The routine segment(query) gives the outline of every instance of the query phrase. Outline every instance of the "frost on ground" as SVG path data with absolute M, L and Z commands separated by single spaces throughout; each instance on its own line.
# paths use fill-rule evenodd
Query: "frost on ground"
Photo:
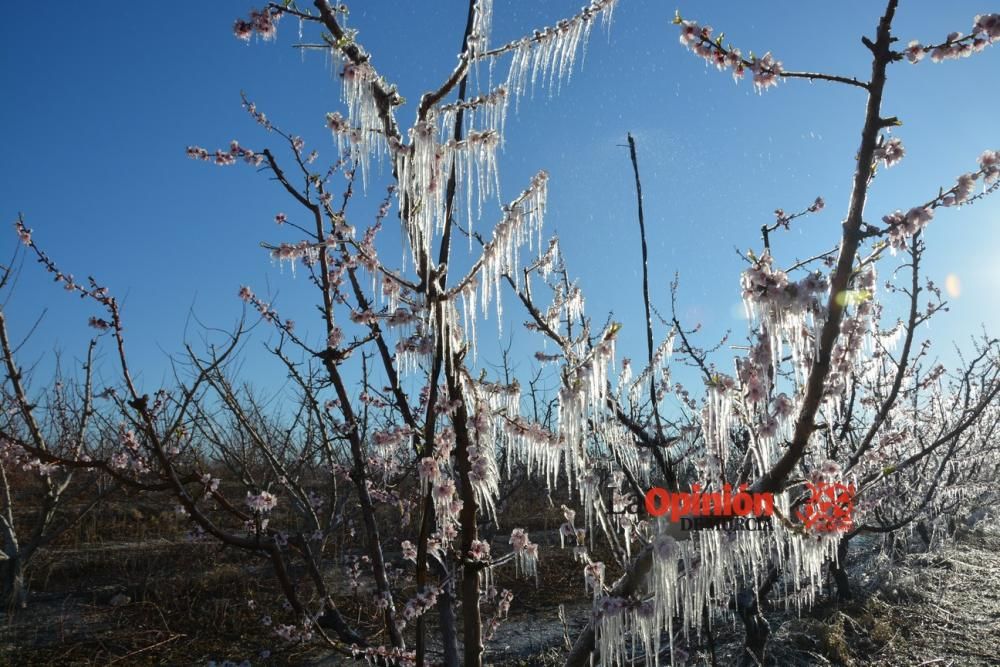
M 995 665 L 1000 661 L 1000 581 L 992 574 L 1000 570 L 1000 524 L 979 522 L 973 529 L 962 527 L 953 539 L 944 540 L 928 553 L 917 539 L 910 546 L 911 551 L 890 562 L 881 545 L 869 540 L 853 552 L 852 580 L 856 585 L 855 599 L 845 603 L 817 600 L 816 607 L 799 615 L 781 610 L 767 612 L 773 634 L 769 647 L 771 665 L 801 665 L 958 666 Z M 563 627 L 556 608 L 526 616 L 512 617 L 498 633 L 496 645 L 485 655 L 488 662 L 498 665 L 559 665 L 564 659 Z M 737 622 L 715 625 L 715 665 L 735 665 L 742 646 L 742 629 Z M 589 610 L 584 606 L 566 607 L 570 639 L 585 622 Z M 713 665 L 711 651 L 707 641 L 692 650 L 689 665 Z

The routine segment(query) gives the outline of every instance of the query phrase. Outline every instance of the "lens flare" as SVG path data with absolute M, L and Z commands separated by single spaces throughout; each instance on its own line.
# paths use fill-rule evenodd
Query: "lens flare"
M 945 279 L 945 289 L 950 298 L 958 298 L 961 294 L 961 282 L 958 276 L 954 274 L 948 274 Z

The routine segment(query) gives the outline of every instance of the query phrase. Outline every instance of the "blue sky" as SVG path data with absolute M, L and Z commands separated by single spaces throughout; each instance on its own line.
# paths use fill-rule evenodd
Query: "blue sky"
M 231 24 L 253 7 L 242 1 L 158 3 L 19 3 L 8 6 L 0 31 L 2 69 L 0 214 L 10 225 L 22 211 L 38 242 L 69 272 L 80 278 L 90 273 L 123 299 L 131 354 L 148 390 L 170 375 L 168 356 L 201 339 L 201 325 L 230 328 L 243 312 L 236 293 L 241 283 L 275 296 L 279 311 L 308 328 L 312 291 L 305 280 L 273 266 L 258 242 L 296 241 L 290 230 L 274 227 L 273 216 L 294 206 L 273 183 L 245 166 L 219 168 L 186 159 L 185 146 L 225 147 L 232 138 L 255 150 L 277 145 L 240 108 L 241 89 L 274 120 L 328 157 L 334 153 L 323 115 L 340 108 L 339 85 L 322 55 L 296 52 L 297 23 L 284 19 L 276 42 L 243 44 L 232 37 Z M 741 337 L 737 248 L 759 248 L 759 225 L 773 220 L 773 209 L 800 210 L 822 194 L 828 208 L 773 240 L 778 258 L 803 257 L 833 246 L 846 208 L 865 102 L 863 90 L 791 80 L 762 95 L 705 65 L 680 46 L 670 19 L 678 7 L 684 17 L 712 25 L 746 53 L 772 51 L 788 68 L 866 77 L 870 61 L 859 37 L 873 32 L 883 3 L 858 0 L 834 3 L 741 3 L 620 0 L 610 34 L 594 30 L 584 63 L 556 97 L 539 94 L 508 117 L 506 149 L 499 159 L 504 196 L 516 195 L 540 167 L 551 174 L 547 233 L 559 233 L 570 271 L 581 279 L 589 314 L 601 322 L 610 310 L 624 323 L 620 351 L 641 358 L 644 346 L 634 191 L 624 138 L 628 130 L 637 138 L 645 193 L 654 303 L 665 311 L 673 274 L 681 273 L 680 315 L 704 326 L 706 343 L 731 328 Z M 902 119 L 906 160 L 878 178 L 867 206 L 867 220 L 923 202 L 975 164 L 983 149 L 1000 147 L 995 117 L 1000 95 L 996 74 L 1000 50 L 992 48 L 967 60 L 891 67 L 885 111 Z M 349 19 L 380 70 L 410 102 L 397 116 L 405 126 L 421 93 L 438 85 L 453 67 L 465 21 L 464 1 L 417 2 L 357 2 Z M 926 233 L 928 275 L 942 286 L 948 273 L 959 277 L 962 292 L 928 330 L 942 352 L 984 323 L 993 331 L 1000 329 L 994 294 L 1000 283 L 1000 199 L 992 198 L 960 211 L 940 211 Z M 22 354 L 22 363 L 49 362 L 51 349 L 60 349 L 67 363 L 84 351 L 92 306 L 66 296 L 38 267 L 27 264 L 6 307 L 16 339 L 45 315 Z M 929 43 L 953 30 L 968 31 L 975 14 L 997 9 L 962 0 L 945 3 L 902 0 L 895 34 Z M 495 1 L 494 45 L 575 13 L 581 0 Z M 249 378 L 274 387 L 275 366 L 251 353 L 244 366 Z M 383 190 L 373 184 L 370 203 L 356 202 L 354 225 L 365 227 Z M 503 331 L 524 352 L 539 349 L 538 341 L 509 323 Z M 401 255 L 392 230 L 385 232 L 379 254 L 392 264 Z M 485 328 L 484 360 L 496 360 L 494 328 Z M 3 253 L 12 254 L 17 240 L 10 226 Z M 525 319 L 508 300 L 511 324 Z M 261 330 L 248 350 L 255 353 L 266 336 Z M 882 263 L 882 277 L 891 274 L 892 262 Z

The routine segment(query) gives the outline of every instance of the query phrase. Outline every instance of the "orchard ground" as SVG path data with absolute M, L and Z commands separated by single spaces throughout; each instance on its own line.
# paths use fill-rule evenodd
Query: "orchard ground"
M 0 663 L 15 665 L 201 664 L 222 663 L 335 665 L 348 663 L 315 647 L 287 646 L 260 624 L 264 615 L 281 615 L 281 597 L 264 565 L 210 542 L 191 543 L 171 506 L 146 499 L 140 502 L 117 501 L 93 515 L 44 554 L 31 571 L 29 608 L 0 616 Z M 895 547 L 895 561 L 890 568 L 890 549 L 878 538 L 860 538 L 852 543 L 851 573 L 856 599 L 838 604 L 830 593 L 800 615 L 773 605 L 766 613 L 772 629 L 769 660 L 781 665 L 992 665 L 1000 654 L 1000 582 L 990 574 L 1000 570 L 1000 521 L 983 513 L 956 523 L 954 535 L 935 535 L 930 549 L 917 537 Z M 561 549 L 557 532 L 562 516 L 557 506 L 535 514 L 524 493 L 508 507 L 542 549 L 538 581 L 497 574 L 497 581 L 516 595 L 509 615 L 487 647 L 485 662 L 498 665 L 561 665 L 569 645 L 587 622 L 591 607 L 582 597 L 581 569 L 569 549 Z M 738 619 L 714 624 L 712 637 L 689 643 L 690 665 L 711 665 L 713 641 L 716 665 L 735 664 L 743 640 Z M 334 567 L 330 584 L 344 613 L 378 643 L 380 628 L 363 596 L 351 592 L 345 566 Z M 494 550 L 506 545 L 507 534 L 492 536 Z M 389 554 L 394 566 L 404 566 L 400 553 Z M 349 553 L 330 554 L 343 565 Z M 609 566 L 609 579 L 621 573 Z

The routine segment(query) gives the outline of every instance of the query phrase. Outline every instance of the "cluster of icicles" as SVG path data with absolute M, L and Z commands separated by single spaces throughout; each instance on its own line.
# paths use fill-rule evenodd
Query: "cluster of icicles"
M 836 556 L 837 536 L 807 536 L 786 530 L 777 521 L 772 532 L 695 530 L 687 540 L 674 540 L 666 523 L 659 525 L 652 539 L 653 560 L 643 596 L 623 598 L 606 595 L 595 597 L 596 645 L 603 665 L 660 664 L 664 641 L 669 642 L 669 652 L 664 662 L 671 663 L 676 655 L 674 641 L 679 634 L 688 640 L 692 632 L 699 638 L 706 629 L 704 622 L 715 623 L 716 613 L 705 614 L 704 610 L 727 609 L 733 593 L 747 586 L 759 587 L 766 575 L 766 564 L 772 561 L 784 574 L 780 591 L 787 607 L 799 610 L 812 604 L 822 585 L 823 565 Z M 789 500 L 776 497 L 776 506 L 787 513 Z M 684 621 L 680 628 L 674 623 L 679 616 Z
M 545 29 L 495 49 L 489 49 L 489 34 L 492 22 L 492 0 L 479 0 L 475 7 L 469 49 L 463 57 L 470 61 L 470 79 L 479 80 L 478 63 L 488 61 L 490 73 L 484 82 L 486 91 L 467 100 L 429 108 L 407 132 L 408 143 L 392 128 L 386 127 L 380 106 L 380 95 L 390 94 L 391 88 L 379 75 L 370 61 L 345 63 L 337 49 L 332 49 L 333 60 L 339 64 L 346 115 L 330 113 L 327 123 L 341 150 L 359 162 L 366 183 L 371 159 L 389 155 L 396 166 L 401 186 L 397 192 L 415 262 L 419 252 L 429 253 L 434 237 L 443 230 L 446 220 L 446 185 L 453 168 L 459 192 L 464 189 L 467 229 L 471 233 L 475 217 L 481 217 L 483 204 L 488 198 L 499 195 L 496 152 L 502 144 L 504 125 L 510 95 L 517 97 L 540 82 L 551 89 L 570 76 L 579 51 L 585 45 L 596 19 L 609 24 L 617 0 L 596 0 L 573 16 Z M 511 64 L 505 82 L 494 86 L 492 72 L 496 64 L 509 55 Z M 455 139 L 454 131 L 459 111 L 468 130 L 466 138 Z
M 487 44 L 492 2 L 479 0 L 471 52 L 475 61 L 489 60 L 490 72 L 485 92 L 464 101 L 429 109 L 407 133 L 407 143 L 385 131 L 375 92 L 386 87 L 370 64 L 344 66 L 342 73 L 346 117 L 331 113 L 327 122 L 340 147 L 349 151 L 367 175 L 370 158 L 388 154 L 396 167 L 400 185 L 397 194 L 409 248 L 407 262 L 420 267 L 421 257 L 429 257 L 452 212 L 447 209 L 447 183 L 453 172 L 470 239 L 487 203 L 500 196 L 497 156 L 509 103 L 541 85 L 553 90 L 568 75 L 597 18 L 610 19 L 616 0 L 597 0 L 575 16 L 545 30 L 493 50 Z M 593 428 L 607 447 L 648 483 L 649 469 L 621 426 L 606 418 L 610 372 L 614 367 L 616 326 L 611 326 L 589 348 L 578 342 L 561 351 L 564 361 L 556 429 L 550 430 L 519 416 L 517 388 L 463 379 L 474 441 L 470 457 L 476 498 L 486 516 L 494 516 L 499 473 L 494 452 L 506 446 L 508 462 L 525 466 L 554 486 L 564 472 L 571 490 L 575 487 L 585 512 L 588 535 L 593 536 L 595 524 L 624 533 L 626 549 L 640 536 L 635 526 L 609 516 L 587 440 Z M 833 555 L 834 542 L 789 532 L 777 524 L 773 533 L 705 531 L 681 543 L 647 528 L 645 537 L 654 539 L 657 553 L 643 599 L 620 600 L 602 595 L 603 565 L 585 561 L 595 594 L 598 646 L 604 664 L 623 663 L 637 655 L 658 656 L 664 629 L 672 639 L 674 618 L 681 613 L 689 628 L 700 634 L 704 607 L 714 608 L 738 586 L 765 576 L 757 568 L 773 559 L 784 570 L 789 604 L 809 603 L 825 561 Z M 469 272 L 421 308 L 415 306 L 416 330 L 397 345 L 397 362 L 402 372 L 416 371 L 441 342 L 446 363 L 475 336 L 476 321 L 496 305 L 498 323 L 502 318 L 500 291 L 508 277 L 517 282 L 524 248 L 540 254 L 535 264 L 543 278 L 552 266 L 557 246 L 542 247 L 541 232 L 547 197 L 547 174 L 541 171 L 503 213 Z M 747 307 L 765 330 L 771 359 L 780 359 L 782 344 L 789 344 L 799 369 L 811 361 L 816 295 L 827 287 L 816 275 L 793 284 L 764 262 L 744 282 Z M 453 536 L 461 503 L 456 496 L 449 437 L 420 466 L 422 485 L 433 494 L 441 542 Z M 724 465 L 734 401 L 732 385 L 710 388 L 704 418 L 707 446 L 719 465 Z M 666 379 L 665 365 L 674 345 L 672 335 L 655 351 L 653 363 L 633 381 L 623 374 L 631 403 Z M 554 330 L 583 314 L 583 298 L 576 286 L 559 287 L 544 322 Z M 538 549 L 515 532 L 511 539 L 519 569 L 533 575 Z M 512 60 L 505 82 L 492 85 L 493 65 L 507 53 Z M 756 465 L 764 467 L 775 454 L 771 448 L 758 448 Z M 453 131 L 460 111 L 468 133 L 457 140 Z M 775 498 L 780 509 L 788 512 L 787 499 Z M 614 494 L 612 505 L 624 503 L 621 492 Z
M 835 559 L 838 536 L 797 531 L 776 518 L 770 531 L 692 531 L 682 540 L 676 525 L 660 519 L 652 525 L 632 527 L 652 543 L 653 564 L 639 594 L 622 598 L 595 591 L 596 645 L 602 664 L 656 664 L 675 660 L 675 639 L 705 632 L 702 624 L 717 622 L 719 610 L 726 610 L 734 592 L 759 587 L 770 562 L 783 573 L 778 592 L 786 607 L 798 610 L 811 604 L 821 587 L 824 564 Z M 822 323 L 820 299 L 825 297 L 829 287 L 826 277 L 814 272 L 795 282 L 774 267 L 767 253 L 743 275 L 744 302 L 759 336 L 746 357 L 738 361 L 736 378 L 718 374 L 706 383 L 706 393 L 699 419 L 704 458 L 696 466 L 702 483 L 713 488 L 720 483 L 720 471 L 726 468 L 732 429 L 739 419 L 751 418 L 755 424 L 750 443 L 753 470 L 759 473 L 770 468 L 780 455 L 779 442 L 790 437 L 796 410 L 795 400 L 775 389 L 776 368 L 790 351 L 796 384 L 805 379 L 813 359 L 816 336 Z M 872 331 L 875 272 L 869 268 L 857 274 L 844 298 L 847 310 L 833 355 L 833 373 L 824 409 L 835 410 L 836 386 L 855 372 L 870 373 L 871 369 L 860 364 L 861 351 L 870 347 L 874 339 L 883 349 L 890 349 L 899 337 L 899 326 L 882 333 Z M 671 352 L 671 336 L 655 351 L 654 362 L 633 381 L 630 369 L 623 368 L 618 387 L 627 387 L 630 404 L 644 398 Z M 774 497 L 776 516 L 792 516 L 789 495 L 780 493 Z M 589 586 L 598 589 L 599 564 L 589 563 L 584 574 Z M 619 438 L 597 428 L 619 459 L 629 447 L 614 449 Z M 629 468 L 648 471 L 634 459 Z M 809 467 L 819 467 L 819 462 L 808 460 Z
M 462 373 L 464 412 L 449 404 L 443 410 L 454 419 L 461 413 L 469 414 L 469 476 L 482 514 L 495 520 L 500 471 L 495 454 L 506 448 L 506 466 L 522 465 L 555 488 L 563 474 L 583 509 L 586 528 L 577 529 L 569 512 L 564 536 L 572 536 L 588 589 L 593 591 L 598 651 L 604 664 L 659 663 L 664 636 L 672 651 L 675 632 L 700 634 L 738 590 L 762 582 L 768 562 L 782 570 L 781 592 L 790 608 L 811 604 L 819 587 L 824 563 L 836 556 L 836 538 L 802 534 L 775 520 L 771 531 L 697 531 L 678 542 L 668 522 L 638 522 L 621 512 L 629 500 L 621 472 L 613 477 L 609 504 L 600 467 L 610 457 L 637 474 L 635 483 L 646 489 L 652 480 L 648 456 L 634 446 L 634 437 L 608 411 L 610 371 L 614 370 L 617 325 L 611 325 L 592 343 L 584 335 L 550 357 L 563 360 L 556 427 L 552 429 L 519 416 L 520 387 L 476 381 Z M 386 321 L 402 328 L 394 359 L 401 374 L 418 372 L 441 345 L 446 365 L 476 338 L 476 323 L 495 303 L 498 325 L 503 320 L 501 289 L 508 278 L 518 286 L 524 251 L 539 253 L 529 270 L 546 279 L 555 264 L 559 245 L 553 240 L 545 250 L 541 235 L 546 206 L 549 176 L 541 170 L 518 197 L 505 207 L 487 239 L 474 230 L 488 203 L 501 200 L 497 153 L 502 148 L 507 108 L 540 86 L 551 92 L 568 79 L 597 19 L 609 24 L 617 0 L 595 0 L 576 15 L 519 40 L 491 49 L 492 0 L 477 0 L 469 45 L 470 79 L 485 85 L 467 100 L 429 107 L 406 133 L 399 131 L 385 104 L 394 93 L 369 60 L 348 63 L 333 49 L 342 83 L 343 113 L 329 113 L 326 121 L 339 150 L 360 165 L 363 184 L 369 181 L 373 161 L 390 160 L 400 184 L 395 191 L 408 245 L 402 263 L 426 268 L 429 285 L 442 270 L 428 259 L 455 211 L 448 209 L 448 182 L 455 175 L 455 208 L 463 208 L 470 249 L 482 238 L 480 256 L 465 275 L 421 303 L 400 284 L 382 276 L 372 241 L 366 237 L 362 264 L 381 285 L 381 305 L 393 314 Z M 795 403 L 783 393 L 773 396 L 773 370 L 789 347 L 796 383 L 804 381 L 814 356 L 827 280 L 817 272 L 794 282 L 765 254 L 743 276 L 744 303 L 761 336 L 732 378 L 720 375 L 709 382 L 700 421 L 703 450 L 702 481 L 714 486 L 727 463 L 731 427 L 749 412 L 759 421 L 751 446 L 754 472 L 765 470 L 778 458 L 778 440 L 789 433 Z M 417 463 L 421 489 L 432 496 L 438 527 L 428 546 L 435 556 L 457 536 L 462 502 L 456 491 L 454 422 L 436 433 L 434 452 Z M 619 535 L 627 555 L 642 541 L 652 542 L 653 564 L 639 596 L 620 598 L 606 595 L 604 564 L 589 559 L 584 541 L 594 541 L 595 527 Z M 833 356 L 834 377 L 844 379 L 852 372 L 871 326 L 875 272 L 867 272 L 854 284 L 854 303 Z M 666 382 L 674 338 L 672 332 L 655 351 L 651 363 L 634 378 L 624 365 L 616 387 L 632 407 Z M 554 332 L 583 316 L 583 296 L 578 286 L 559 284 L 541 321 Z M 518 572 L 536 574 L 538 548 L 522 529 L 512 531 L 510 543 Z M 408 429 L 392 428 L 372 434 L 377 447 L 385 452 L 410 446 L 413 435 Z M 285 245 L 274 250 L 276 260 L 316 262 L 319 249 L 309 244 Z M 494 67 L 509 55 L 510 66 L 504 81 L 494 84 Z M 787 494 L 774 496 L 775 508 L 785 517 L 792 512 Z M 334 239 L 353 237 L 353 230 L 336 228 Z M 467 133 L 458 139 L 455 130 L 460 114 Z M 478 63 L 489 63 L 484 83 L 479 80 Z M 490 558 L 487 544 L 474 557 Z M 360 313 L 357 322 L 377 315 Z
M 391 86 L 381 78 L 370 60 L 350 63 L 335 49 L 331 49 L 342 83 L 342 98 L 346 111 L 327 114 L 327 123 L 340 151 L 359 163 L 365 183 L 373 161 L 388 157 L 395 168 L 399 184 L 396 194 L 409 248 L 403 263 L 421 267 L 421 258 L 431 258 L 435 242 L 456 212 L 448 210 L 448 182 L 454 175 L 456 190 L 455 209 L 465 209 L 464 228 L 473 246 L 476 219 L 482 217 L 486 203 L 500 198 L 497 152 L 502 145 L 508 102 L 539 83 L 551 89 L 568 77 L 597 20 L 609 24 L 616 0 L 596 0 L 575 15 L 552 26 L 498 48 L 489 47 L 493 11 L 492 0 L 479 0 L 475 5 L 469 49 L 462 57 L 469 61 L 469 81 L 483 86 L 483 92 L 460 101 L 428 107 L 409 130 L 400 133 L 385 115 L 385 97 L 393 94 Z M 502 320 L 501 289 L 507 275 L 517 281 L 522 249 L 542 253 L 541 230 L 547 199 L 547 174 L 542 170 L 513 202 L 502 208 L 502 217 L 482 247 L 480 259 L 446 294 L 438 294 L 414 312 L 422 321 L 397 346 L 397 362 L 404 373 L 419 370 L 422 360 L 435 351 L 434 339 L 443 341 L 446 360 L 464 343 L 475 345 L 477 319 L 488 316 L 491 305 L 496 305 L 498 326 Z M 493 68 L 507 58 L 511 64 L 504 83 L 493 84 Z M 461 139 L 454 135 L 460 113 L 466 133 Z M 489 74 L 482 78 L 478 64 L 489 62 Z M 571 293 L 571 302 L 579 312 L 581 299 Z
M 630 402 L 634 404 L 642 397 L 648 395 L 651 386 L 657 387 L 657 383 L 667 378 L 666 363 L 672 355 L 673 351 L 675 332 L 671 331 L 656 349 L 653 355 L 652 362 L 632 381 L 629 374 L 631 370 L 623 369 L 623 374 L 619 380 L 619 387 L 623 388 L 628 385 L 628 397 Z
M 792 281 L 786 273 L 774 268 L 771 255 L 766 251 L 756 264 L 743 273 L 742 282 L 743 299 L 748 318 L 752 322 L 758 322 L 767 335 L 771 346 L 770 355 L 772 359 L 781 359 L 782 344 L 787 342 L 792 356 L 793 367 L 800 381 L 805 381 L 814 355 L 813 342 L 822 323 L 818 315 L 823 312 L 818 296 L 829 288 L 826 279 L 818 273 L 808 274 L 798 282 Z
M 525 93 L 532 93 L 537 85 L 541 84 L 551 89 L 559 85 L 562 79 L 570 79 L 581 45 L 584 51 L 595 22 L 599 17 L 606 27 L 610 24 L 617 0 L 596 0 L 575 15 L 544 29 L 483 54 L 491 58 L 491 71 L 496 57 L 508 53 L 513 53 L 506 84 L 507 88 L 518 98 Z

